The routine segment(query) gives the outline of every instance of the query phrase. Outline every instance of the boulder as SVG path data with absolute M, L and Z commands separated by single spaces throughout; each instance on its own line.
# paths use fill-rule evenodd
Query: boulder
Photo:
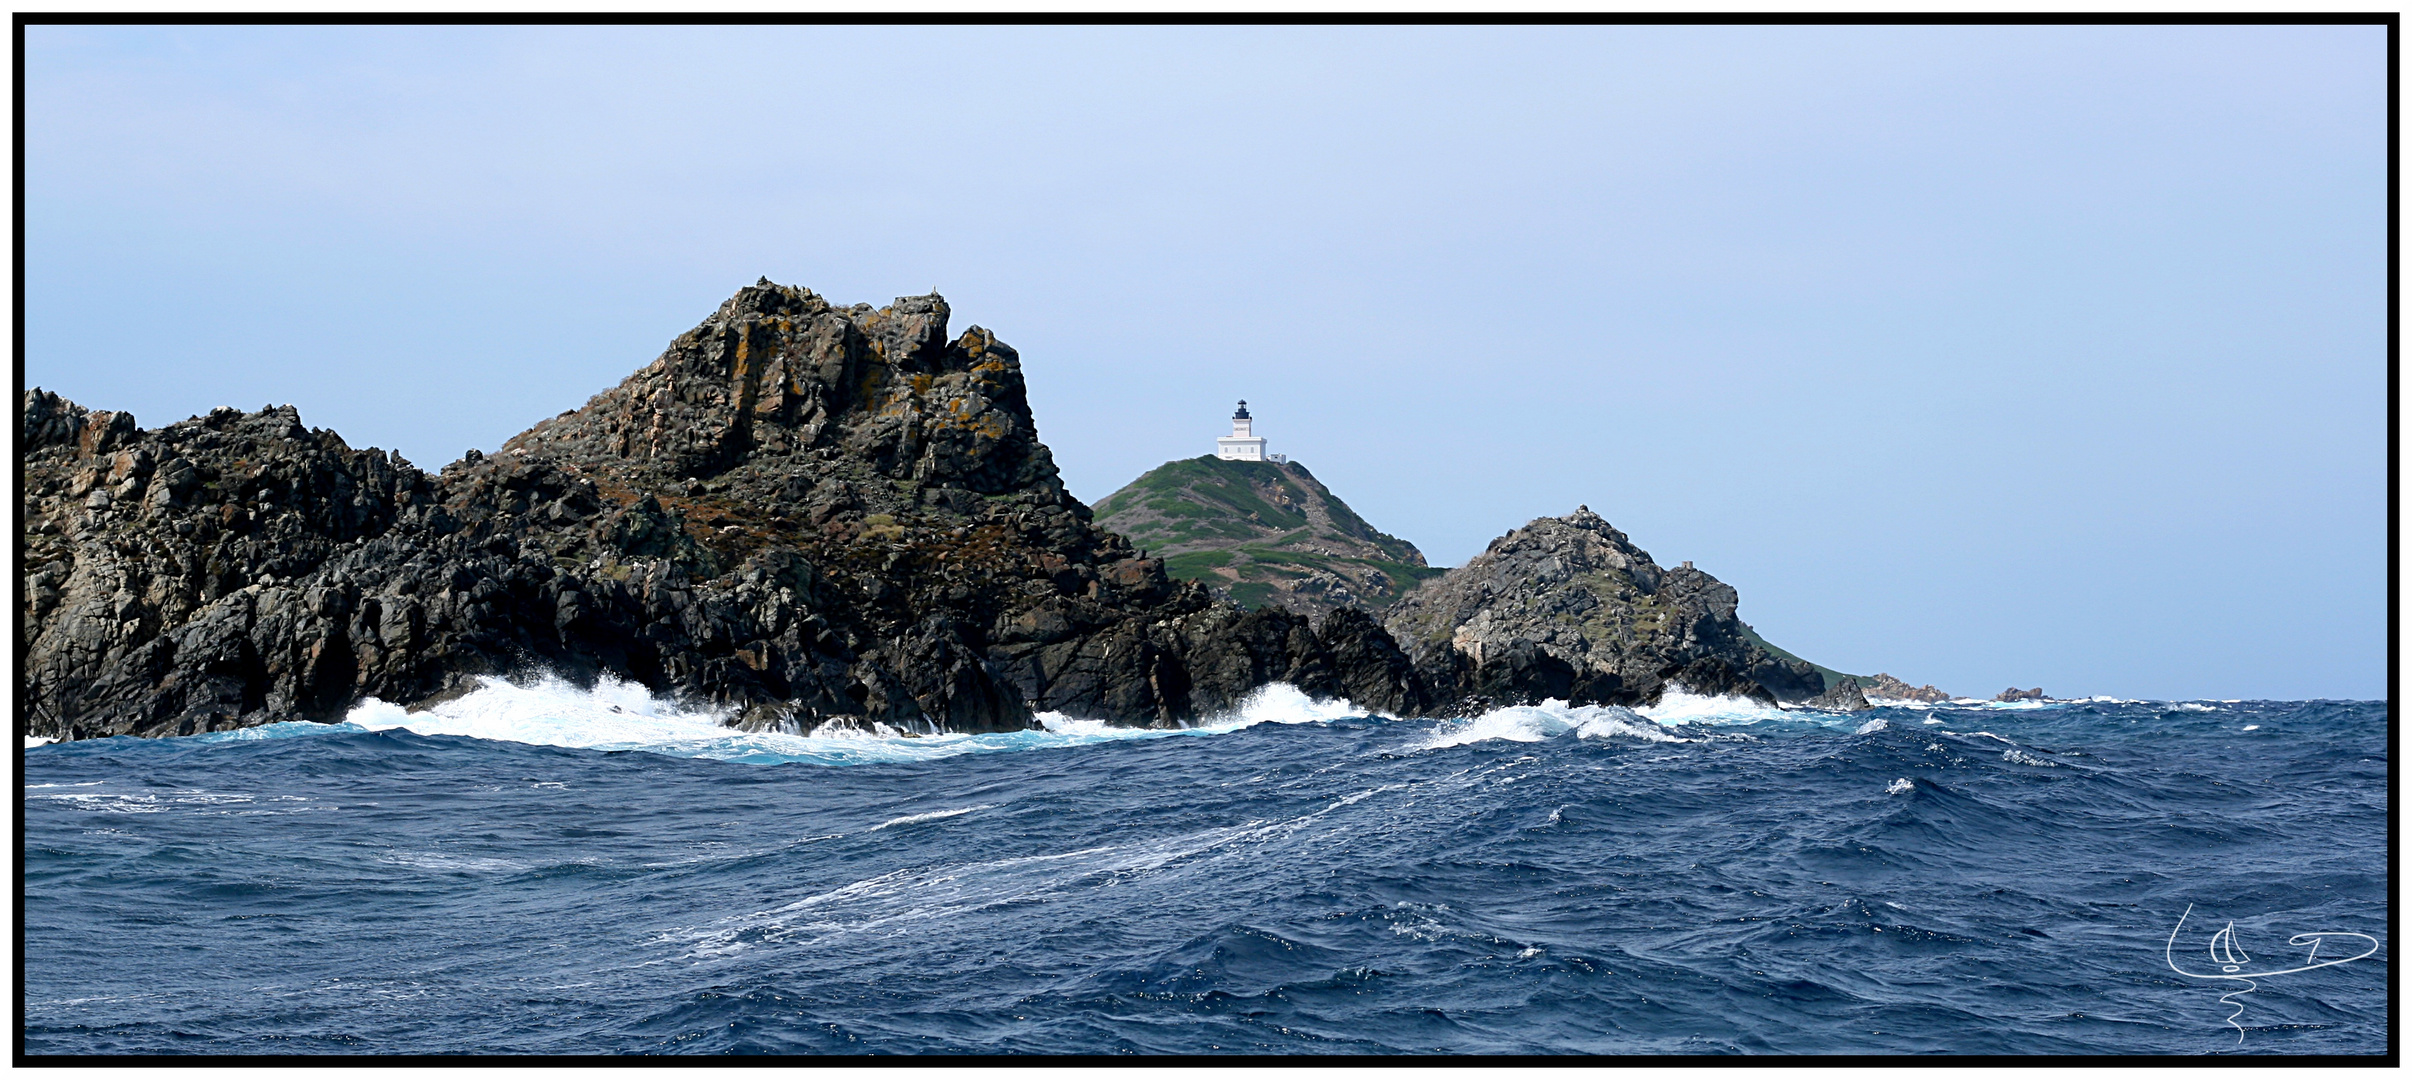
M 1825 692 L 1804 702 L 1810 708 L 1841 712 L 1865 711 L 1873 708 L 1855 681 L 1845 679 L 1834 681 Z

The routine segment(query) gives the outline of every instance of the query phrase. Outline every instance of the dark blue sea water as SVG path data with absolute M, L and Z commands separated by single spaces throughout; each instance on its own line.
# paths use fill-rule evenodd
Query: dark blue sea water
M 1514 709 L 1465 722 L 1390 721 L 1277 693 L 1234 722 L 1191 733 L 1126 733 L 1058 719 L 1056 733 L 935 738 L 736 736 L 617 686 L 586 692 L 553 685 L 491 689 L 415 718 L 371 702 L 344 725 L 40 746 L 24 756 L 24 1017 L 28 1053 L 1920 1053 L 2375 1054 L 2387 1051 L 2386 704 L 2085 701 L 2036 707 L 1894 707 L 1846 718 L 1685 699 L 1647 716 L 1605 709 Z M 2374 956 L 2257 980 L 2231 1027 L 2234 982 L 2198 977 L 2242 953 L 2247 974 L 2306 966 L 2361 951 L 2361 938 L 2301 933 L 2370 934 Z

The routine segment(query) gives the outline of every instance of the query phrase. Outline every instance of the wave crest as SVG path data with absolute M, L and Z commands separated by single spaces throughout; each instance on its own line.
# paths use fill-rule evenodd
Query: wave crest
M 1688 742 L 1695 741 L 1668 732 L 1661 723 L 1625 707 L 1601 705 L 1571 706 L 1559 699 L 1548 699 L 1538 706 L 1508 706 L 1465 720 L 1443 721 L 1431 738 L 1413 748 L 1419 751 L 1490 741 L 1535 742 L 1572 732 L 1579 738 L 1633 737 L 1656 742 Z
M 316 733 L 401 729 L 424 735 L 447 735 L 580 749 L 645 751 L 667 755 L 756 764 L 796 763 L 842 765 L 933 760 L 962 754 L 1043 749 L 1124 740 L 1227 733 L 1262 723 L 1311 723 L 1373 714 L 1343 699 L 1319 699 L 1279 682 L 1260 688 L 1228 712 L 1183 729 L 1138 729 L 1052 712 L 1038 714 L 1040 729 L 1015 732 L 916 734 L 875 722 L 831 721 L 806 734 L 740 731 L 724 726 L 731 710 L 689 706 L 654 696 L 641 686 L 606 676 L 589 688 L 548 674 L 527 685 L 484 676 L 475 690 L 415 713 L 371 697 L 354 706 L 342 725 L 292 725 Z
M 1638 707 L 1633 711 L 1663 725 L 1692 723 L 1716 725 L 1754 723 L 1779 720 L 1800 721 L 1803 714 L 1741 697 L 1696 695 L 1676 684 L 1668 684 L 1658 704 Z

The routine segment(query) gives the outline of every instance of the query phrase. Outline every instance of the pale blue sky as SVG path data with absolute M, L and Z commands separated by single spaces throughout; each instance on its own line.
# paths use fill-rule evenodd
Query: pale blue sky
M 1523 521 L 1590 504 L 1666 564 L 1688 559 L 1739 588 L 1746 621 L 1819 663 L 1988 695 L 2009 685 L 2148 698 L 2385 696 L 2386 38 L 2383 27 L 2031 28 L 31 28 L 25 54 L 27 381 L 156 426 L 224 404 L 295 403 L 306 421 L 436 468 L 611 386 L 758 275 L 873 304 L 931 288 L 1022 351 L 1037 419 L 1074 492 L 1092 502 L 1162 460 L 1206 453 L 1243 396 L 1263 433 L 1376 523 L 1452 566 Z

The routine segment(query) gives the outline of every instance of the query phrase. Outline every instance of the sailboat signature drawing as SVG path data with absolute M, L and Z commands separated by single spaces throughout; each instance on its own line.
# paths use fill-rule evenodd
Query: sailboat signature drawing
M 2193 906 L 2189 904 L 2169 937 L 2164 957 L 2172 970 L 2189 978 L 2243 982 L 2243 987 L 2223 995 L 2219 1000 L 2235 1008 L 2226 1021 L 2238 1030 L 2238 1042 L 2241 1046 L 2246 1030 L 2235 1021 L 2244 1011 L 2244 1004 L 2237 999 L 2258 989 L 2257 979 L 2302 972 L 2351 962 L 2371 956 L 2378 949 L 2378 939 L 2366 934 L 2335 931 L 2296 934 L 2288 939 L 2289 946 L 2310 946 L 2302 965 L 2271 970 L 2246 970 L 2254 966 L 2251 956 L 2241 947 L 2233 920 L 2211 935 L 2206 948 L 2217 973 L 2190 971 L 2178 964 L 2176 943 Z M 2332 946 L 2330 939 L 2352 939 L 2334 941 L 2329 957 L 2321 958 L 2323 946 Z M 2365 947 L 2350 955 L 2342 954 L 2358 943 Z

